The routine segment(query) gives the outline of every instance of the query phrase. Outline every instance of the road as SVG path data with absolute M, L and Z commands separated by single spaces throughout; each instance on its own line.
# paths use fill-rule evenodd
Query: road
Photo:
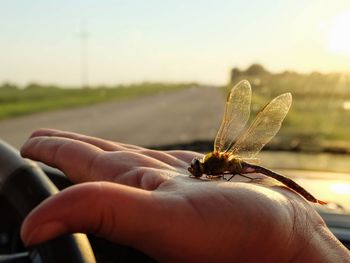
M 189 89 L 168 93 L 163 93 L 135 99 L 129 101 L 113 102 L 74 109 L 68 109 L 31 115 L 0 121 L 0 138 L 19 148 L 34 129 L 42 127 L 48 127 L 77 132 L 112 140 L 139 145 L 160 145 L 191 142 L 193 140 L 213 140 L 222 116 L 225 97 L 220 89 L 208 87 L 194 87 Z

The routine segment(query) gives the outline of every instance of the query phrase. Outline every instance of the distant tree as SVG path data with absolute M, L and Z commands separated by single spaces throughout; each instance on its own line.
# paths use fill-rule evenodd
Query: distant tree
M 262 65 L 258 64 L 252 64 L 250 67 L 249 66 L 245 72 L 246 75 L 254 76 L 256 75 L 267 74 L 269 73 Z
M 230 79 L 231 83 L 234 83 L 238 77 L 240 77 L 242 75 L 242 71 L 238 68 L 236 67 L 232 69 L 230 75 Z
M 18 89 L 18 86 L 12 83 L 8 82 L 4 82 L 0 87 L 4 89 L 9 89 L 13 90 L 14 89 Z
M 41 85 L 37 83 L 32 82 L 32 83 L 27 84 L 25 88 L 29 90 L 30 89 L 36 89 L 41 88 Z

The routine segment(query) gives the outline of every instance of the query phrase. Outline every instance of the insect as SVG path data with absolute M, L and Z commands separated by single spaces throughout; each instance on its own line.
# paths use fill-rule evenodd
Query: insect
M 246 125 L 250 115 L 251 93 L 251 87 L 248 81 L 244 80 L 233 87 L 227 98 L 222 122 L 215 139 L 214 146 L 214 151 L 207 154 L 201 159 L 197 158 L 193 159 L 188 170 L 192 176 L 199 178 L 205 174 L 208 178 L 217 177 L 222 177 L 226 174 L 232 174 L 228 181 L 236 174 L 244 176 L 244 174 L 259 173 L 274 178 L 295 191 L 311 202 L 322 204 L 326 204 L 326 202 L 317 199 L 302 187 L 292 180 L 286 177 L 268 169 L 253 163 L 258 153 L 276 134 L 279 130 L 283 120 L 288 112 L 292 102 L 292 97 L 291 93 L 285 93 L 275 98 L 262 108 L 248 129 L 242 132 Z

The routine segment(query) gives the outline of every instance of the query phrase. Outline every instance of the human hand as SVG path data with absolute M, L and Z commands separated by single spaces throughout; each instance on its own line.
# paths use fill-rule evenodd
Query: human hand
M 22 226 L 21 235 L 25 245 L 33 245 L 53 238 L 64 233 L 83 232 L 93 233 L 120 244 L 124 244 L 138 249 L 158 260 L 163 262 L 258 262 L 305 262 L 320 259 L 324 262 L 340 262 L 333 257 L 338 255 L 345 259 L 349 254 L 327 229 L 323 221 L 308 202 L 292 191 L 268 180 L 260 179 L 247 182 L 245 178 L 235 177 L 235 182 L 201 180 L 190 177 L 187 169 L 191 160 L 200 154 L 187 151 L 157 151 L 62 131 L 43 129 L 34 132 L 22 148 L 21 152 L 24 157 L 43 162 L 61 170 L 76 184 L 47 199 L 29 214 Z

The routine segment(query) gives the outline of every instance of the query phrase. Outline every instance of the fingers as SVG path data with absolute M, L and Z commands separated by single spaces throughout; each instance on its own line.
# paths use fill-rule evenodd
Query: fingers
M 62 170 L 73 182 L 77 183 L 89 181 L 104 180 L 126 184 L 147 189 L 155 189 L 162 182 L 167 179 L 166 173 L 175 172 L 175 168 L 161 161 L 137 152 L 128 151 L 106 152 L 95 146 L 84 142 L 67 138 L 55 137 L 47 137 L 42 136 L 30 138 L 22 147 L 21 152 L 22 156 L 28 158 L 39 161 Z M 151 168 L 152 173 L 147 168 Z
M 151 237 L 151 233 L 157 233 L 160 222 L 156 219 L 162 218 L 161 212 L 166 213 L 160 206 L 159 201 L 154 195 L 147 191 L 112 183 L 105 182 L 87 183 L 73 186 L 44 201 L 27 216 L 22 225 L 21 232 L 21 236 L 25 245 L 30 246 L 46 241 L 66 233 L 73 233 L 77 232 L 92 233 L 104 237 L 121 244 L 134 244 L 141 240 Z M 149 235 L 144 236 L 145 230 L 149 231 Z
M 78 141 L 87 143 L 97 147 L 105 151 L 134 151 L 165 163 L 168 165 L 176 167 L 182 169 L 187 169 L 189 164 L 194 157 L 202 155 L 197 153 L 188 151 L 168 151 L 168 152 L 152 150 L 132 145 L 117 143 L 97 138 L 92 137 L 70 132 L 62 131 L 51 129 L 40 129 L 34 132 L 33 132 L 30 138 L 43 137 L 55 137 L 66 138 Z
M 24 157 L 39 161 L 54 167 L 58 168 L 68 175 L 73 182 L 88 181 L 91 176 L 93 167 L 102 154 L 102 150 L 96 146 L 79 141 L 76 141 L 71 139 L 52 137 L 33 137 L 24 144 L 21 149 L 21 155 Z
M 106 151 L 127 150 L 127 149 L 132 150 L 140 150 L 144 149 L 144 148 L 132 145 L 117 143 L 102 139 L 88 136 L 76 133 L 51 129 L 40 129 L 33 132 L 30 137 L 47 136 L 63 137 L 81 141 L 88 143 L 100 148 L 101 149 Z
M 193 159 L 194 158 L 202 158 L 203 154 L 197 152 L 189 151 L 177 150 L 173 150 L 171 151 L 167 151 L 168 154 L 173 156 L 181 160 L 187 164 L 189 164 Z
M 176 167 L 182 169 L 187 169 L 188 165 L 188 163 L 179 158 L 178 157 L 163 151 L 152 150 L 148 149 L 146 149 L 138 151 L 138 153 L 143 154 L 152 158 L 156 159 L 165 163 L 171 166 Z

